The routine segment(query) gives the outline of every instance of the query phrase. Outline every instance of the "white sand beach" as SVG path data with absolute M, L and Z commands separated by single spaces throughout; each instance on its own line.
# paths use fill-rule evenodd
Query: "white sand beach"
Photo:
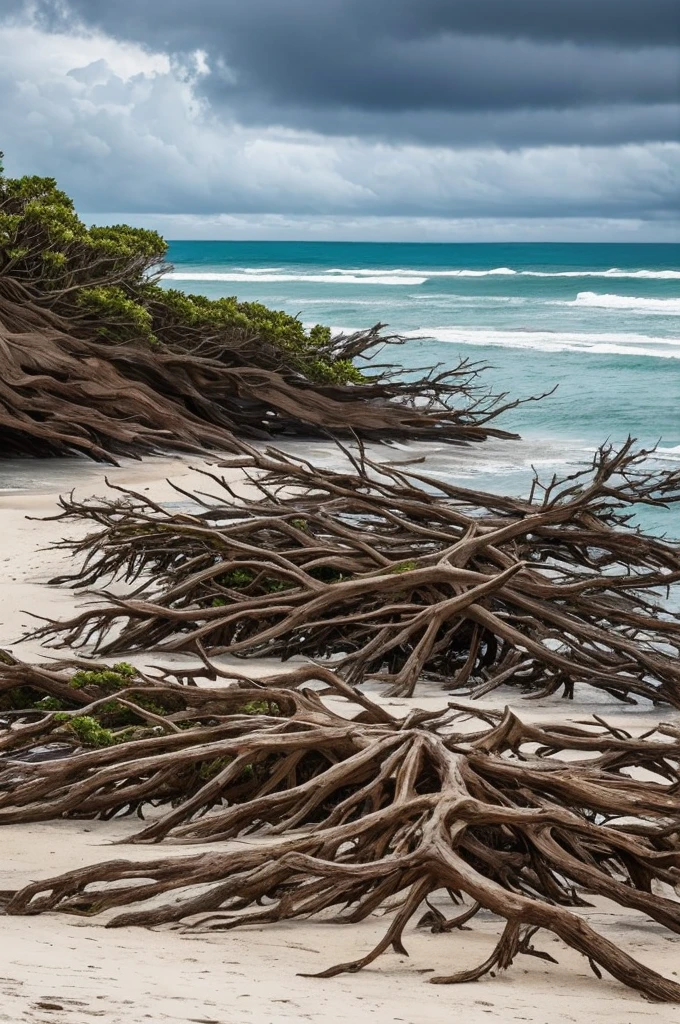
M 102 920 L 50 915 L 0 918 L 0 1022 L 80 1024 L 95 1018 L 106 1024 L 141 1022 L 193 1022 L 197 1024 L 247 1024 L 286 1021 L 430 1024 L 460 1019 L 472 1024 L 492 1020 L 544 1024 L 564 1021 L 627 1024 L 651 1021 L 667 1024 L 678 1020 L 678 1007 L 653 1005 L 608 977 L 598 981 L 584 959 L 548 934 L 538 934 L 534 944 L 557 958 L 559 965 L 521 956 L 508 973 L 463 986 L 429 986 L 430 973 L 446 973 L 482 962 L 491 950 L 500 927 L 490 915 L 478 915 L 471 929 L 435 936 L 410 924 L 404 937 L 410 957 L 388 952 L 364 971 L 327 980 L 300 977 L 299 972 L 315 972 L 369 950 L 384 932 L 385 920 L 379 916 L 352 928 L 305 921 L 209 934 L 172 930 L 104 929 Z M 79 600 L 67 588 L 49 588 L 44 582 L 68 565 L 68 552 L 48 550 L 49 545 L 73 532 L 72 524 L 38 519 L 58 512 L 56 491 L 32 491 L 0 494 L 0 646 L 31 660 L 60 654 L 17 639 L 31 624 L 30 614 L 56 617 L 67 614 Z M 0 827 L 0 890 L 15 889 L 31 881 L 107 858 L 151 859 L 159 855 L 159 848 L 114 846 L 139 827 L 136 818 L 109 822 L 67 821 Z M 583 912 L 597 928 L 645 963 L 670 977 L 680 976 L 680 939 L 657 925 L 599 900 Z M 149 460 L 116 470 L 74 463 L 80 496 L 105 492 L 104 476 L 164 500 L 173 496 L 166 477 L 190 487 L 196 481 L 184 460 Z M 515 694 L 496 694 L 484 704 L 501 708 L 507 699 L 524 715 L 543 719 L 576 718 L 606 708 L 608 720 L 641 729 L 654 720 L 679 720 L 677 711 L 632 709 L 622 705 L 552 700 L 529 704 Z M 422 706 L 445 706 L 447 694 L 428 685 L 414 700 Z M 165 845 L 162 852 L 184 855 L 208 848 Z M 259 661 L 248 670 L 262 674 L 269 666 Z

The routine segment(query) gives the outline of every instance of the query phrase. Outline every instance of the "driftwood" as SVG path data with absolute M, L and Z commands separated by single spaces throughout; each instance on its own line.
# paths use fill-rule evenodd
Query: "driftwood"
M 588 469 L 534 490 L 527 501 L 475 492 L 421 476 L 412 469 L 373 465 L 364 455 L 346 473 L 323 470 L 275 452 L 245 454 L 228 463 L 249 470 L 257 496 L 244 501 L 217 475 L 205 474 L 214 495 L 186 494 L 186 511 L 167 510 L 141 494 L 125 491 L 118 497 L 81 502 L 62 498 L 63 516 L 91 521 L 99 527 L 73 546 L 76 555 L 87 555 L 78 573 L 52 581 L 86 588 L 108 579 L 126 580 L 132 591 L 87 608 L 65 622 L 48 622 L 37 635 L 58 636 L 70 647 L 94 642 L 104 655 L 155 648 L 203 654 L 335 656 L 334 668 L 353 685 L 371 678 L 388 684 L 393 695 L 410 695 L 423 674 L 454 690 L 469 686 L 477 696 L 505 683 L 516 683 L 535 696 L 562 691 L 571 698 L 577 685 L 588 684 L 628 702 L 642 697 L 680 707 L 680 616 L 664 608 L 664 598 L 680 578 L 680 544 L 644 535 L 629 524 L 638 503 L 661 504 L 680 500 L 680 472 L 656 473 L 630 440 L 619 452 L 603 446 Z
M 487 393 L 478 383 L 479 367 L 464 361 L 450 371 L 425 370 L 417 380 L 407 380 L 392 367 L 376 368 L 366 384 L 341 385 L 315 384 L 285 363 L 284 357 L 261 339 L 232 334 L 208 343 L 170 337 L 153 345 L 105 341 L 84 323 L 53 312 L 29 285 L 0 274 L 0 456 L 84 454 L 97 460 L 115 463 L 117 458 L 173 450 L 241 450 L 237 438 L 264 439 L 279 435 L 320 436 L 332 432 L 340 436 L 355 432 L 368 439 L 431 439 L 461 444 L 496 437 L 516 436 L 491 426 L 492 419 L 518 404 Z M 370 330 L 332 340 L 334 356 L 371 357 L 377 345 L 400 341 L 382 334 L 380 325 Z
M 133 842 L 226 840 L 255 834 L 263 840 L 223 851 L 141 862 L 115 860 L 35 883 L 10 898 L 5 912 L 16 915 L 57 909 L 88 914 L 132 906 L 109 923 L 114 926 L 170 923 L 215 930 L 334 912 L 333 921 L 358 922 L 380 908 L 394 912 L 383 940 L 366 955 L 323 971 L 322 977 L 362 968 L 391 946 L 404 954 L 403 931 L 414 917 L 435 933 L 458 928 L 486 908 L 506 923 L 500 941 L 488 959 L 477 968 L 431 979 L 436 983 L 468 981 L 507 967 L 522 953 L 554 960 L 532 944 L 537 930 L 546 929 L 586 956 L 598 977 L 600 968 L 655 1000 L 680 1001 L 680 986 L 639 963 L 593 929 L 574 908 L 588 906 L 583 897 L 592 894 L 638 912 L 675 934 L 680 933 L 680 903 L 672 896 L 680 878 L 680 731 L 663 725 L 638 739 L 597 719 L 576 725 L 528 725 L 511 713 L 473 712 L 454 704 L 442 712 L 415 711 L 399 721 L 366 698 L 354 719 L 333 711 L 313 693 L 294 689 L 311 677 L 307 667 L 289 677 L 204 691 L 162 680 L 149 683 L 161 702 L 184 692 L 185 709 L 160 714 L 162 734 L 91 750 L 74 748 L 62 759 L 30 763 L 19 749 L 0 756 L 0 822 L 33 820 L 72 813 L 103 816 L 160 801 L 167 810 L 142 828 Z M 14 665 L 4 668 L 4 678 L 54 693 L 54 675 L 68 686 L 68 671 Z M 268 703 L 268 714 L 235 714 L 235 705 L 254 694 Z M 26 708 L 25 720 L 5 732 L 31 731 L 30 744 L 45 742 Z M 325 683 L 338 695 L 346 696 L 346 684 L 325 672 Z M 51 712 L 41 713 L 43 731 L 50 729 Z M 130 690 L 119 698 L 132 704 L 140 697 Z M 189 710 L 193 723 L 182 730 L 179 723 Z

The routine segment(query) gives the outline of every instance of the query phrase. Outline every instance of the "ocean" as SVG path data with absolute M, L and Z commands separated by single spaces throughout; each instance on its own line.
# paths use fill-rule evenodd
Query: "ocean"
M 168 285 L 214 297 L 233 295 L 297 314 L 305 324 L 325 323 L 336 330 L 353 331 L 381 321 L 408 340 L 390 353 L 390 359 L 409 369 L 434 364 L 452 368 L 462 357 L 487 365 L 483 378 L 490 389 L 518 399 L 557 389 L 552 396 L 507 412 L 496 424 L 522 434 L 522 442 L 491 442 L 459 452 L 445 446 L 427 445 L 428 468 L 433 474 L 466 481 L 470 486 L 516 493 L 526 492 L 534 467 L 542 478 L 572 470 L 606 440 L 620 444 L 630 433 L 644 446 L 658 445 L 658 464 L 680 469 L 680 247 L 666 244 L 464 244 L 176 241 L 170 244 Z M 680 507 L 670 511 L 644 510 L 639 518 L 646 528 L 680 537 Z

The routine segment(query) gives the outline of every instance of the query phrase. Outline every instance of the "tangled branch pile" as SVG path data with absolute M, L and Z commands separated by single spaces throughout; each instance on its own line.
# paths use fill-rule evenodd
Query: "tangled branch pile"
M 680 545 L 645 535 L 629 526 L 639 503 L 661 504 L 680 500 L 680 472 L 655 472 L 630 440 L 620 451 L 602 447 L 590 468 L 533 490 L 528 501 L 461 489 L 405 469 L 373 464 L 362 452 L 348 472 L 323 470 L 276 452 L 250 452 L 229 462 L 249 470 L 256 496 L 245 500 L 234 495 L 225 479 L 206 473 L 217 495 L 185 494 L 187 511 L 168 510 L 138 493 L 83 502 L 62 498 L 63 516 L 94 522 L 99 527 L 73 546 L 75 555 L 87 555 L 76 575 L 52 581 L 86 588 L 107 579 L 128 581 L 128 596 L 113 596 L 63 622 L 48 622 L 37 635 L 60 636 L 69 647 L 94 642 L 104 654 L 153 649 L 215 654 L 334 657 L 333 667 L 354 685 L 372 678 L 388 684 L 393 695 L 410 695 L 423 674 L 453 689 L 469 686 L 478 695 L 505 683 L 517 683 L 534 694 L 573 693 L 576 685 L 587 684 L 627 701 L 639 696 L 680 707 L 680 616 L 664 608 L 663 599 L 680 579 Z
M 84 674 L 14 664 L 0 670 L 5 697 L 20 686 L 82 706 L 60 714 L 25 705 L 0 735 L 0 822 L 33 820 L 67 814 L 105 816 L 160 801 L 165 812 L 145 825 L 134 842 L 156 842 L 166 837 L 201 842 L 256 834 L 262 842 L 239 843 L 237 849 L 143 862 L 113 860 L 30 885 L 10 899 L 5 912 L 19 914 L 58 909 L 87 914 L 140 905 L 110 921 L 111 925 L 177 923 L 216 930 L 333 912 L 332 921 L 359 922 L 381 906 L 396 911 L 382 941 L 364 957 L 329 968 L 323 976 L 361 969 L 390 946 L 403 953 L 403 932 L 410 920 L 425 908 L 420 924 L 438 932 L 453 930 L 485 908 L 506 922 L 502 937 L 490 957 L 477 968 L 434 979 L 437 983 L 473 980 L 525 953 L 553 960 L 531 944 L 538 929 L 550 931 L 624 983 L 660 1000 L 680 1001 L 680 986 L 642 965 L 597 932 L 573 908 L 587 906 L 577 889 L 642 913 L 675 934 L 680 931 L 680 905 L 672 894 L 680 879 L 680 731 L 666 725 L 639 739 L 599 722 L 560 727 L 526 725 L 511 713 L 476 713 L 464 724 L 457 706 L 435 713 L 416 711 L 399 721 L 362 696 L 363 710 L 352 720 L 333 711 L 313 692 L 296 689 L 312 677 L 309 667 L 277 680 L 206 689 L 184 686 L 167 678 L 150 680 L 126 666 Z M 93 750 L 97 737 L 73 738 L 84 716 L 100 723 L 123 711 L 147 726 L 151 696 L 158 735 L 126 736 Z M 346 697 L 346 684 L 321 670 L 329 688 Z M 30 760 L 31 748 L 52 749 L 52 760 Z M 181 889 L 167 904 L 157 900 Z
M 76 215 L 71 200 L 48 178 L 4 178 L 0 163 L 0 455 L 62 455 L 81 453 L 102 461 L 166 450 L 238 450 L 237 436 L 260 439 L 282 434 L 312 435 L 355 432 L 372 439 L 420 438 L 465 443 L 490 436 L 513 436 L 489 424 L 513 403 L 487 393 L 477 382 L 480 368 L 464 361 L 450 371 L 427 370 L 414 380 L 390 367 L 370 366 L 379 349 L 400 339 L 382 335 L 382 325 L 348 336 L 332 337 L 329 329 L 318 325 L 308 331 L 295 317 L 231 298 L 213 300 L 164 288 L 158 283 L 165 266 L 166 242 L 154 232 L 122 226 L 86 228 Z

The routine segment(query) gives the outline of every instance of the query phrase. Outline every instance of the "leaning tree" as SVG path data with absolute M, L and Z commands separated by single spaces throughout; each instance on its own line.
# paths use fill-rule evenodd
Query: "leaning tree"
M 419 438 L 460 443 L 510 435 L 491 424 L 503 410 L 516 404 L 489 393 L 479 379 L 480 367 L 463 360 L 454 369 L 425 369 L 410 374 L 377 362 L 378 353 L 401 339 L 383 334 L 382 326 L 335 337 L 321 324 L 308 329 L 296 317 L 229 297 L 213 300 L 167 288 L 159 282 L 166 269 L 167 243 L 155 232 L 122 225 L 86 228 L 68 197 L 51 178 L 3 176 L 0 165 L 0 454 L 60 455 L 78 453 L 114 463 L 119 456 L 173 450 L 238 449 L 237 437 L 264 439 L 281 434 L 310 436 L 355 431 L 371 439 Z

